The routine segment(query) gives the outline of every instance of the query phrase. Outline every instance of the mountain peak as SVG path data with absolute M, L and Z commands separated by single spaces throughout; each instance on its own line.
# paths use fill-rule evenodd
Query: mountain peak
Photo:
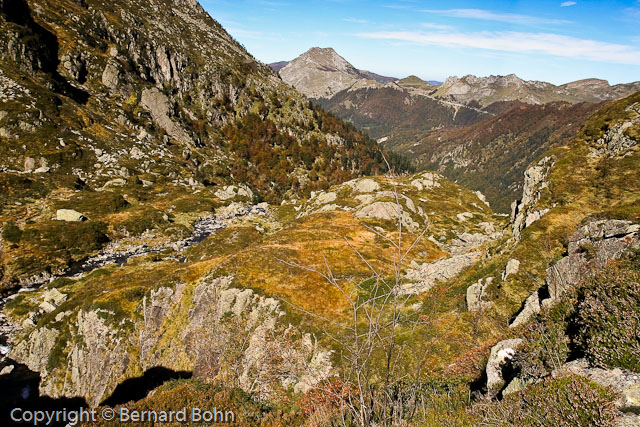
M 299 62 L 315 64 L 321 67 L 326 67 L 326 71 L 332 72 L 333 71 L 344 71 L 350 74 L 358 74 L 358 70 L 341 56 L 332 48 L 325 48 L 313 47 L 299 57 L 289 63 L 286 68 L 294 63 Z
M 340 91 L 353 87 L 355 83 L 368 81 L 368 85 L 384 84 L 397 79 L 382 76 L 366 71 L 358 70 L 331 47 L 324 48 L 313 47 L 289 63 L 279 71 L 281 78 L 287 83 L 293 86 L 308 97 L 317 99 L 324 98 L 330 98 Z

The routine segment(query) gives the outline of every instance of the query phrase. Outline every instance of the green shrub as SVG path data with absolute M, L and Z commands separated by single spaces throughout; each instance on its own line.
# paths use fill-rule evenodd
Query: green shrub
M 510 394 L 501 401 L 485 405 L 478 405 L 473 410 L 478 419 L 477 424 L 491 426 L 547 426 L 560 427 L 593 426 L 605 427 L 614 425 L 617 414 L 615 406 L 616 395 L 610 390 L 600 386 L 582 377 L 573 376 L 557 379 L 549 379 L 543 382 L 532 386 L 519 393 Z
M 566 334 L 566 323 L 562 320 L 558 321 L 549 321 L 532 323 L 525 335 L 525 344 L 519 353 L 517 353 L 514 359 L 514 366 L 520 373 L 520 377 L 524 379 L 535 379 L 546 376 L 547 373 L 563 365 L 568 359 L 570 352 L 570 343 L 569 338 Z
M 593 365 L 605 367 L 607 366 L 618 367 L 640 372 L 640 253 L 636 252 L 624 260 L 612 263 L 606 269 L 602 269 L 585 281 L 584 285 L 578 289 L 578 304 L 574 325 L 577 331 L 575 339 L 576 343 Z
M 3 239 L 11 243 L 15 244 L 19 243 L 22 237 L 22 232 L 18 226 L 12 221 L 9 221 L 4 224 L 3 229 L 2 235 Z

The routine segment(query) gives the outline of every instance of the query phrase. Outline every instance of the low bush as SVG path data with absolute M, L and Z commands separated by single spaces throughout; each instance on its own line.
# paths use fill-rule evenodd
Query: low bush
M 617 416 L 615 405 L 616 395 L 610 390 L 600 386 L 582 377 L 572 376 L 558 379 L 549 379 L 541 383 L 529 387 L 521 392 L 508 395 L 502 401 L 484 405 L 477 405 L 472 411 L 477 418 L 476 425 L 495 426 L 543 426 L 566 427 L 584 426 L 605 427 L 615 425 L 615 420 Z
M 576 314 L 573 321 L 576 331 L 575 343 L 583 351 L 592 364 L 603 367 L 618 367 L 640 372 L 640 251 L 636 251 L 622 260 L 610 263 L 609 268 L 600 270 L 589 278 L 578 291 L 578 300 Z

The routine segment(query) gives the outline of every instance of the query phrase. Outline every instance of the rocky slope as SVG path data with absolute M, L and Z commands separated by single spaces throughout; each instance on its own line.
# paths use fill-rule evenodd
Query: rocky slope
M 125 379 L 139 377 L 152 366 L 194 373 L 200 380 L 228 382 L 265 400 L 278 399 L 292 391 L 294 396 L 314 396 L 312 387 L 338 371 L 340 346 L 316 330 L 318 318 L 300 316 L 300 309 L 339 322 L 348 319 L 348 305 L 343 295 L 319 276 L 295 265 L 326 271 L 346 286 L 365 283 L 371 268 L 392 274 L 394 249 L 387 243 L 398 237 L 398 222 L 402 227 L 406 247 L 426 227 L 426 232 L 402 267 L 399 294 L 407 298 L 406 313 L 424 321 L 404 332 L 402 342 L 412 350 L 405 355 L 408 368 L 425 367 L 424 387 L 432 387 L 421 420 L 429 426 L 445 420 L 473 426 L 493 420 L 506 425 L 540 420 L 585 419 L 610 425 L 633 425 L 636 421 L 639 360 L 636 343 L 638 263 L 634 250 L 640 249 L 638 151 L 640 94 L 603 107 L 592 116 L 575 139 L 546 153 L 525 170 L 522 197 L 514 204 L 510 222 L 493 214 L 481 197 L 430 171 L 405 177 L 358 178 L 299 199 L 241 216 L 231 214 L 243 208 L 240 191 L 227 191 L 235 202 L 217 212 L 230 218 L 223 229 L 184 251 L 184 262 L 147 255 L 119 267 L 104 267 L 78 278 L 57 280 L 40 289 L 22 293 L 8 301 L 5 311 L 14 326 L 12 356 L 44 374 L 40 390 L 54 396 L 83 395 L 92 406 L 101 402 Z M 132 406 L 144 405 L 170 392 L 165 388 Z M 322 416 L 325 407 L 312 406 L 305 418 Z M 467 400 L 471 391 L 485 397 L 476 404 Z M 84 382 L 73 372 L 84 372 L 96 381 Z M 442 412 L 442 395 L 454 407 Z M 203 387 L 191 382 L 170 387 Z M 107 373 L 95 361 L 108 361 Z M 457 400 L 457 390 L 467 397 Z
M 193 2 L 123 2 L 115 15 L 110 3 L 51 0 L 28 3 L 2 0 L 2 141 L 0 265 L 5 284 L 23 288 L 0 302 L 0 389 L 7 391 L 26 370 L 44 395 L 54 398 L 74 397 L 73 405 L 123 405 L 140 409 L 228 406 L 238 413 L 239 425 L 340 425 L 354 380 L 347 353 L 367 334 L 380 341 L 368 355 L 371 387 L 393 397 L 392 422 L 425 425 L 563 425 L 637 424 L 640 355 L 637 350 L 640 304 L 638 298 L 640 93 L 606 105 L 588 119 L 577 136 L 538 156 L 524 169 L 522 192 L 509 218 L 494 213 L 482 194 L 454 183 L 438 172 L 357 177 L 386 170 L 375 144 L 338 119 L 314 107 L 266 67 L 257 63 Z M 381 327 L 370 329 L 372 301 L 392 301 L 395 311 L 380 311 Z M 386 89 L 401 93 L 429 88 L 413 78 Z M 411 93 L 459 112 L 486 110 Z M 0 408 L 29 405 L 18 392 L 0 401 Z M 536 134 L 535 122 L 548 120 L 545 110 L 519 109 L 539 113 L 526 128 Z M 557 104 L 548 117 L 570 108 L 583 115 L 588 107 Z M 396 352 L 392 362 L 381 349 L 390 339 Z M 354 316 L 353 301 L 369 300 Z M 384 411 L 376 413 L 382 423 L 392 424 Z M 391 362 L 394 379 L 383 376 Z
M 521 392 L 533 384 L 573 375 L 584 377 L 602 386 L 611 387 L 619 394 L 615 404 L 623 414 L 616 425 L 634 425 L 640 421 L 637 412 L 640 361 L 636 344 L 638 336 L 635 326 L 639 306 L 635 292 L 638 282 L 638 251 L 640 247 L 639 202 L 637 190 L 640 184 L 637 166 L 639 161 L 638 138 L 640 127 L 640 94 L 635 94 L 601 109 L 588 120 L 578 136 L 566 146 L 552 150 L 526 170 L 522 199 L 513 203 L 511 219 L 512 238 L 492 273 L 486 274 L 468 288 L 467 301 L 471 311 L 497 311 L 506 316 L 511 332 L 506 335 L 511 339 L 499 343 L 492 350 L 487 368 L 488 392 L 505 396 Z
M 157 238 L 188 232 L 191 222 L 214 206 L 218 191 L 230 185 L 247 185 L 245 196 L 274 203 L 288 197 L 298 197 L 365 173 L 375 173 L 387 169 L 377 145 L 341 121 L 310 105 L 307 99 L 284 83 L 266 66 L 255 61 L 196 1 L 123 2 L 114 15 L 109 2 L 52 0 L 33 2 L 9 0 L 0 3 L 0 39 L 2 60 L 0 64 L 0 172 L 1 202 L 0 221 L 13 231 L 13 239 L 2 248 L 2 288 L 37 281 L 95 253 L 110 240 L 140 236 L 147 229 L 159 231 Z M 88 221 L 59 222 L 57 211 L 76 210 Z M 386 156 L 397 167 L 395 156 Z

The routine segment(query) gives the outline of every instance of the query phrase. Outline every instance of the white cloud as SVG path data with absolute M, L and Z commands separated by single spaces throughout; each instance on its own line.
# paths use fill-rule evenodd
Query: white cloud
M 599 62 L 635 65 L 640 65 L 640 49 L 633 46 L 596 41 L 549 33 L 499 32 L 477 32 L 471 33 L 449 32 L 445 33 L 441 32 L 434 33 L 391 31 L 382 31 L 356 34 L 357 37 L 407 42 L 414 44 L 458 48 L 462 47 L 507 52 L 544 54 L 568 58 L 582 59 Z
M 352 23 L 363 24 L 367 24 L 368 22 L 367 20 L 355 18 L 344 18 L 343 21 Z
M 522 25 L 559 25 L 570 24 L 571 21 L 555 19 L 542 18 L 533 16 L 508 13 L 499 13 L 487 10 L 477 9 L 458 9 L 436 10 L 426 9 L 428 10 L 421 10 L 421 12 L 443 16 L 461 18 L 494 21 Z
M 423 23 L 420 25 L 424 28 L 432 29 L 437 30 L 452 30 L 455 28 L 454 27 L 447 25 L 438 24 L 432 23 Z
M 577 2 L 573 1 L 565 1 L 560 4 L 561 7 L 566 7 L 573 6 L 577 4 Z

